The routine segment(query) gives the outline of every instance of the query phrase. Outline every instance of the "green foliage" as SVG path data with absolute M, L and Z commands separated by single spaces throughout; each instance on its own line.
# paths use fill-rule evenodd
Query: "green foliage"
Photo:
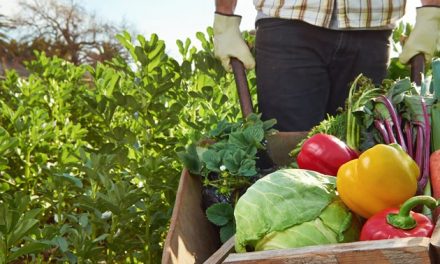
M 258 150 L 265 150 L 263 143 L 266 136 L 274 132 L 272 128 L 275 123 L 274 119 L 263 121 L 261 119 L 261 115 L 253 113 L 247 117 L 240 119 L 235 122 L 220 121 L 208 134 L 208 139 L 202 140 L 202 142 L 190 144 L 185 151 L 177 153 L 185 166 L 191 173 L 203 176 L 203 185 L 208 186 L 215 187 L 220 194 L 230 197 L 235 193 L 251 185 L 253 178 L 250 176 L 257 176 L 259 170 L 256 165 Z M 211 176 L 213 173 L 217 175 L 213 180 Z M 205 147 L 205 142 L 210 142 Z
M 135 42 L 127 32 L 117 37 L 132 56 L 130 62 L 118 57 L 106 64 L 76 66 L 59 58 L 49 58 L 37 52 L 37 59 L 26 64 L 31 76 L 24 79 L 11 70 L 0 83 L 0 208 L 2 212 L 0 222 L 0 259 L 21 261 L 83 263 L 160 263 L 163 243 L 168 227 L 182 165 L 177 155 L 191 142 L 203 135 L 221 120 L 236 121 L 240 115 L 233 76 L 226 73 L 213 55 L 212 29 L 208 28 L 207 34 L 196 34 L 202 45 L 201 51 L 193 47 L 190 40 L 177 42 L 182 58 L 180 62 L 167 55 L 165 43 L 154 34 L 148 39 L 138 35 Z M 13 214 L 15 229 L 11 230 L 9 216 Z M 9 198 L 20 192 L 20 200 Z M 255 87 L 251 86 L 254 96 Z
M 212 205 L 206 210 L 206 214 L 209 221 L 220 227 L 220 239 L 222 243 L 226 242 L 227 240 L 235 234 L 235 230 L 234 211 L 233 207 L 227 203 L 217 203 Z
M 19 192 L 17 192 L 13 196 L 5 194 L 0 204 L 0 263 L 8 263 L 18 259 L 19 257 L 51 248 L 50 246 L 46 241 L 30 240 L 26 239 L 31 235 L 38 235 L 39 230 L 37 226 L 39 222 L 38 218 L 41 214 L 43 210 L 42 208 L 29 209 L 30 197 Z
M 412 25 L 408 23 L 400 22 L 397 27 L 393 30 L 391 38 L 391 52 L 396 54 L 400 54 L 402 49 L 402 43 L 407 36 L 408 36 L 412 29 Z M 390 61 L 387 73 L 387 79 L 395 80 L 400 78 L 409 77 L 410 75 L 410 68 L 406 65 L 400 63 L 399 58 L 393 56 Z
M 258 179 L 264 175 L 261 169 L 257 165 L 258 155 L 259 151 L 265 151 L 264 143 L 266 136 L 276 131 L 272 128 L 276 122 L 274 119 L 263 121 L 261 119 L 261 114 L 252 113 L 245 118 L 241 118 L 235 122 L 229 122 L 222 120 L 208 133 L 206 138 L 196 143 L 190 144 L 185 151 L 178 152 L 178 154 L 185 167 L 193 174 L 201 176 L 204 188 L 202 197 L 206 199 L 221 199 L 208 206 L 206 210 L 206 215 L 209 221 L 220 228 L 220 239 L 222 243 L 226 242 L 229 238 L 235 234 L 234 208 L 235 204 L 242 193 Z

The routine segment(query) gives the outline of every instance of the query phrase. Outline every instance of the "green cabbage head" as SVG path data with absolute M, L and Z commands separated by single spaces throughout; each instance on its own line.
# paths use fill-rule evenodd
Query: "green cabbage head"
M 249 251 L 256 251 L 288 248 L 356 241 L 359 237 L 360 225 L 355 215 L 346 207 L 338 196 L 335 187 L 335 177 L 308 170 L 296 169 L 282 169 L 270 174 L 254 183 L 237 201 L 234 211 L 236 223 L 235 248 L 238 253 Z

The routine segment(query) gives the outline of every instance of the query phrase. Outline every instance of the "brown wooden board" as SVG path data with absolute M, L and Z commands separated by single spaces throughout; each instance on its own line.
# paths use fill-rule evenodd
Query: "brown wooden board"
M 206 264 L 216 264 L 223 263 L 224 260 L 229 254 L 234 252 L 235 241 L 234 236 L 227 241 L 212 255 L 203 263 Z
M 430 240 L 429 250 L 431 259 L 431 263 L 439 264 L 440 262 L 440 219 L 437 219 L 436 225 Z
M 430 259 L 428 250 L 430 241 L 429 238 L 405 238 L 403 239 L 393 239 L 377 241 L 368 241 L 339 244 L 320 246 L 312 246 L 295 249 L 272 250 L 237 254 L 233 253 L 228 256 L 223 263 L 231 264 L 236 263 L 245 264 L 256 263 L 265 264 L 269 263 L 273 264 L 290 263 L 288 264 L 313 263 L 338 264 L 377 264 L 381 263 L 385 264 L 405 264 L 430 263 Z
M 190 175 L 188 171 L 184 169 L 181 175 L 177 193 L 169 230 L 165 241 L 162 259 L 163 264 L 175 263 L 184 264 L 202 263 L 208 258 L 221 246 L 218 232 L 214 226 L 208 221 L 202 208 L 201 202 L 201 182 L 198 177 Z
M 308 132 L 279 132 L 267 138 L 268 144 L 267 143 L 268 153 L 272 159 L 278 166 L 282 166 L 287 165 L 292 162 L 292 158 L 288 155 L 297 145 L 301 140 L 305 138 Z

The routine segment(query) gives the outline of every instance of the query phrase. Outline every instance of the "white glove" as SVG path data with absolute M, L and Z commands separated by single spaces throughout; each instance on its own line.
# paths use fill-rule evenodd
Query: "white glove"
M 426 61 L 430 61 L 436 49 L 438 39 L 440 32 L 440 7 L 430 6 L 416 8 L 417 9 L 415 26 L 410 35 L 404 44 L 402 51 L 399 58 L 401 62 L 405 64 L 409 62 L 412 57 L 420 53 L 424 53 Z
M 255 61 L 253 56 L 251 53 L 249 48 L 243 39 L 239 27 L 241 20 L 241 16 L 231 15 L 224 15 L 217 13 L 215 15 L 213 28 L 214 30 L 214 53 L 217 58 L 220 59 L 223 66 L 227 71 L 231 72 L 232 70 L 230 63 L 230 58 L 234 57 L 241 61 L 246 69 L 251 69 L 255 67 Z

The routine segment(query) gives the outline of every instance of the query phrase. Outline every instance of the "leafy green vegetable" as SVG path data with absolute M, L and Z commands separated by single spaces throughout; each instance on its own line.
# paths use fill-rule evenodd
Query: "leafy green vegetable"
M 258 150 L 265 150 L 264 140 L 267 136 L 275 131 L 271 127 L 275 124 L 274 120 L 261 121 L 261 114 L 252 114 L 247 117 L 236 122 L 231 122 L 221 121 L 208 133 L 208 140 L 204 140 L 198 145 L 194 143 L 190 144 L 185 151 L 177 153 L 185 166 L 191 173 L 203 176 L 203 182 L 205 186 L 211 186 L 217 188 L 220 193 L 229 196 L 233 194 L 238 190 L 248 187 L 252 182 L 252 176 L 257 176 L 260 169 L 256 166 L 258 157 Z M 211 142 L 205 146 L 203 142 Z
M 178 153 L 179 157 L 186 167 L 192 174 L 202 176 L 203 187 L 202 196 L 204 200 L 203 208 L 207 207 L 206 212 L 209 221 L 220 227 L 220 234 L 221 242 L 224 242 L 232 236 L 235 232 L 235 224 L 233 214 L 233 208 L 241 193 L 260 177 L 264 176 L 257 164 L 259 157 L 258 152 L 266 149 L 264 143 L 266 136 L 274 132 L 272 128 L 275 123 L 274 120 L 261 121 L 261 114 L 252 113 L 247 117 L 236 122 L 227 122 L 223 120 L 218 123 L 216 127 L 209 131 L 207 139 L 202 140 L 197 144 L 193 143 L 187 146 L 186 150 Z
M 234 235 L 235 231 L 234 210 L 230 204 L 226 203 L 217 203 L 212 205 L 206 210 L 206 214 L 209 221 L 216 225 L 220 227 L 220 238 L 222 243 L 226 242 L 228 239 Z
M 261 250 L 276 249 L 354 241 L 358 238 L 360 225 L 355 217 L 342 202 L 335 191 L 335 178 L 312 171 L 297 169 L 283 169 L 270 174 L 254 183 L 238 201 L 234 212 L 237 229 L 235 238 L 236 242 L 235 247 L 237 252 L 245 252 L 251 250 Z
M 362 112 L 366 111 L 365 106 L 372 98 L 374 98 L 383 92 L 381 89 L 375 87 L 375 86 L 370 79 L 360 74 L 353 82 L 350 88 L 349 95 L 346 101 L 345 112 L 346 110 L 347 120 L 346 141 L 347 145 L 353 149 L 359 150 L 361 143 L 361 127 L 360 123 L 356 117 L 356 112 Z

